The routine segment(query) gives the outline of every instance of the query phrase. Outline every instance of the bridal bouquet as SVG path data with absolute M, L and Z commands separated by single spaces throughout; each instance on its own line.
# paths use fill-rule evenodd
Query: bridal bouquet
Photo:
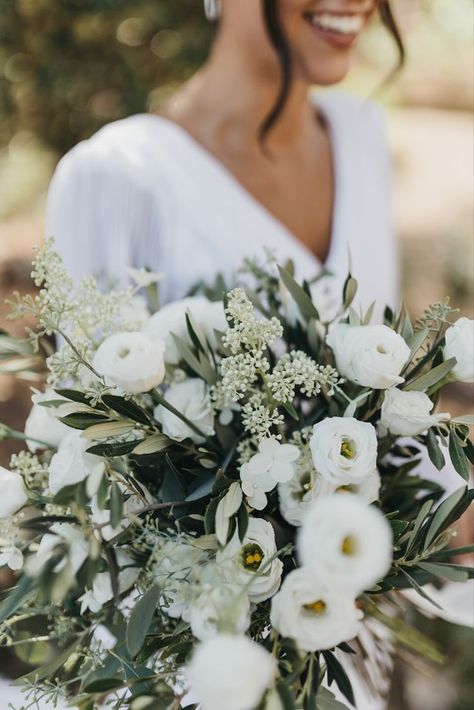
M 351 679 L 370 683 L 395 646 L 442 663 L 440 651 L 405 622 L 410 587 L 427 601 L 438 579 L 467 581 L 471 570 L 451 561 L 466 548 L 455 548 L 452 527 L 473 499 L 466 484 L 474 448 L 467 435 L 471 419 L 432 411 L 445 382 L 474 380 L 473 322 L 461 317 L 452 324 L 453 309 L 436 303 L 414 325 L 405 311 L 395 314 L 386 308 L 384 325 L 371 325 L 371 313 L 358 313 L 351 307 L 357 284 L 348 276 L 339 308 L 328 319 L 319 310 L 314 284 L 295 282 L 290 263 L 284 269 L 247 262 L 243 286 L 226 292 L 222 283 L 149 314 L 139 291 L 151 293 L 159 275 L 131 270 L 137 288 L 101 293 L 91 277 L 74 287 L 50 241 L 36 255 L 33 274 L 39 294 L 16 299 L 15 314 L 37 321 L 26 341 L 0 335 L 0 353 L 8 369 L 39 377 L 38 350 L 47 348 L 47 390 L 36 390 L 24 434 L 2 426 L 2 437 L 23 438 L 27 445 L 0 474 L 0 564 L 19 572 L 16 586 L 2 593 L 0 639 L 36 668 L 21 679 L 28 708 L 44 697 L 52 708 L 60 697 L 85 710 L 102 707 L 158 710 L 201 707 L 205 710 L 327 710 L 355 703 Z M 449 458 L 461 478 L 457 492 L 444 497 L 445 460 Z M 424 478 L 429 458 L 440 474 Z M 48 337 L 55 335 L 59 349 L 53 351 Z

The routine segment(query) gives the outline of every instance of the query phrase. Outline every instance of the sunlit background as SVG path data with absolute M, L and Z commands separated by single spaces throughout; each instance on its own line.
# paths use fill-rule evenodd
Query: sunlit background
M 58 158 L 78 141 L 91 135 L 103 124 L 137 112 L 157 110 L 162 100 L 205 59 L 214 30 L 203 18 L 202 0 L 0 0 L 0 327 L 5 324 L 4 298 L 16 288 L 29 289 L 28 276 L 32 245 L 41 241 L 44 202 L 48 183 Z M 425 306 L 448 295 L 465 315 L 473 316 L 474 241 L 473 236 L 473 5 L 472 0 L 392 0 L 407 46 L 407 63 L 402 72 L 389 79 L 396 57 L 391 41 L 377 24 L 368 31 L 353 70 L 344 88 L 366 97 L 371 96 L 385 108 L 394 168 L 394 218 L 402 248 L 404 298 L 417 315 Z M 474 704 L 472 637 L 464 629 L 431 622 L 428 630 L 435 635 L 449 658 L 449 667 L 438 669 L 422 663 L 415 673 L 410 659 L 398 666 L 389 710 L 466 710 Z M 28 386 L 15 387 L 12 378 L 0 379 L 0 419 L 21 429 L 27 409 Z M 460 385 L 453 389 L 448 406 L 454 414 L 472 407 L 472 388 Z M 1 443 L 0 463 L 6 464 L 12 449 Z M 3 656 L 5 667 L 14 670 L 15 662 Z

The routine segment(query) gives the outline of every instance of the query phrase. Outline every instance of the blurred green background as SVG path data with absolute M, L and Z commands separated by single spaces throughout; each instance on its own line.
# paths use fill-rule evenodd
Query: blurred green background
M 106 123 L 134 113 L 152 111 L 205 59 L 213 36 L 213 27 L 203 19 L 202 0 L 0 0 L 0 328 L 7 312 L 2 300 L 15 288 L 27 289 L 31 247 L 42 238 L 44 201 L 49 180 L 60 155 Z M 403 71 L 386 82 L 397 58 L 390 39 L 376 22 L 367 32 L 350 75 L 341 88 L 372 97 L 385 107 L 394 168 L 394 220 L 400 238 L 405 300 L 417 315 L 428 304 L 449 294 L 464 315 L 474 315 L 472 287 L 474 270 L 473 222 L 473 0 L 392 0 L 407 46 L 407 64 Z M 460 628 L 429 621 L 429 631 L 435 635 L 451 663 L 444 669 L 400 663 L 396 671 L 390 710 L 463 710 L 474 707 L 473 656 L 472 634 Z M 0 420 L 21 428 L 28 408 L 29 385 L 18 386 L 11 377 L 0 380 Z M 455 414 L 472 410 L 472 387 L 456 386 L 443 406 Z M 12 449 L 1 443 L 0 464 L 7 464 Z

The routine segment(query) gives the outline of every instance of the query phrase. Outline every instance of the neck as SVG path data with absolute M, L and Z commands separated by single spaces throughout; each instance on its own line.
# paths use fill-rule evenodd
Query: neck
M 175 116 L 181 117 L 192 126 L 198 123 L 206 143 L 213 145 L 223 145 L 240 150 L 257 147 L 261 127 L 275 105 L 281 87 L 281 74 L 278 62 L 272 51 L 265 65 L 256 67 L 248 57 L 227 36 L 225 42 L 219 36 L 215 43 L 209 60 L 173 99 L 171 109 Z M 284 152 L 301 139 L 310 122 L 314 125 L 314 110 L 308 100 L 309 87 L 304 81 L 294 79 L 288 97 L 281 115 L 267 137 L 266 147 L 269 153 L 276 154 Z

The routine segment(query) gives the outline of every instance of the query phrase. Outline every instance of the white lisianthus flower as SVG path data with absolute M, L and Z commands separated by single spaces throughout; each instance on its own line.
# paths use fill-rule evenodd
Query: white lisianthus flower
M 454 379 L 461 382 L 470 383 L 474 382 L 474 321 L 465 317 L 461 317 L 454 324 L 446 330 L 445 337 L 446 343 L 444 353 L 445 359 L 456 358 L 457 363 L 449 375 Z
M 217 346 L 215 330 L 222 332 L 228 328 L 222 302 L 212 302 L 203 296 L 196 296 L 183 299 L 179 301 L 165 305 L 148 320 L 142 330 L 148 337 L 164 342 L 165 346 L 165 362 L 171 364 L 177 365 L 181 358 L 179 351 L 172 334 L 179 337 L 189 345 L 191 344 L 186 321 L 187 313 L 196 327 L 202 333 L 213 349 Z
M 323 497 L 331 496 L 337 493 L 347 492 L 357 495 L 368 504 L 378 500 L 381 482 L 379 473 L 375 471 L 358 483 L 346 484 L 335 484 L 331 483 L 313 471 L 303 471 L 287 483 L 279 484 L 278 488 L 280 511 L 284 519 L 292 525 L 298 527 L 302 525 L 306 516 L 311 508 L 314 501 Z
M 258 706 L 267 690 L 273 683 L 276 672 L 276 661 L 264 648 L 246 637 L 221 634 L 206 641 L 198 646 L 186 671 L 192 695 L 196 697 L 202 705 L 203 710 L 239 710 L 252 710 Z
M 404 378 L 399 375 L 410 356 L 410 349 L 401 335 L 384 325 L 353 326 L 346 324 L 338 324 L 328 334 L 326 341 L 333 351 L 335 356 L 338 371 L 350 381 L 366 387 L 377 389 L 386 389 L 403 382 Z
M 81 437 L 80 432 L 75 430 L 69 432 L 60 443 L 57 453 L 53 456 L 49 465 L 49 488 L 54 495 L 64 487 L 75 484 L 87 479 L 98 483 L 105 468 L 103 459 L 85 452 L 91 443 Z
M 147 392 L 162 383 L 165 375 L 164 354 L 164 347 L 162 343 L 156 340 L 152 340 L 142 333 L 138 332 L 124 332 L 111 335 L 100 345 L 96 352 L 92 363 L 95 370 L 106 379 L 107 383 L 117 386 L 125 392 L 132 394 Z
M 46 402 L 62 398 L 52 390 L 48 390 L 43 393 L 36 390 L 32 396 L 33 406 L 26 421 L 24 430 L 29 450 L 33 453 L 45 447 L 38 442 L 41 441 L 53 448 L 57 448 L 66 434 L 71 430 L 57 418 L 55 409 L 50 407 L 41 406 L 41 402 Z
M 190 609 L 188 616 L 192 631 L 195 637 L 202 641 L 216 635 L 219 631 L 224 629 L 233 633 L 244 633 L 248 630 L 250 623 L 250 603 L 247 595 L 231 584 L 227 583 L 212 587 L 205 585 L 197 598 L 191 602 Z
M 0 568 L 3 566 L 7 566 L 13 571 L 17 571 L 22 569 L 24 560 L 23 554 L 20 549 L 13 545 L 7 546 L 4 547 L 0 545 Z
M 332 484 L 345 484 L 358 483 L 372 474 L 376 470 L 377 450 L 377 441 L 376 430 L 370 423 L 362 422 L 350 417 L 329 417 L 314 425 L 310 445 L 314 465 L 317 472 Z
M 356 636 L 363 613 L 356 608 L 354 596 L 346 593 L 338 586 L 327 586 L 305 567 L 291 571 L 284 580 L 281 589 L 272 599 L 271 614 L 271 625 L 278 630 L 282 636 L 294 639 L 299 649 L 308 652 L 329 649 Z
M 0 466 L 0 519 L 12 516 L 26 504 L 28 500 L 27 492 L 23 478 L 19 473 L 8 470 Z
M 196 378 L 189 378 L 184 381 L 170 386 L 166 392 L 166 401 L 180 412 L 202 432 L 204 436 L 201 436 L 187 424 L 167 409 L 161 405 L 155 408 L 154 415 L 157 420 L 161 422 L 164 434 L 177 441 L 181 441 L 187 438 L 191 439 L 196 443 L 203 443 L 206 437 L 214 435 L 214 414 L 211 404 L 208 387 L 202 379 Z
M 393 543 L 391 527 L 381 512 L 376 508 L 368 506 L 355 495 L 345 494 L 324 498 L 314 503 L 300 530 L 297 543 L 299 558 L 302 565 L 308 567 L 320 581 L 335 586 L 340 586 L 355 595 L 370 588 L 387 573 L 391 565 L 393 553 Z
M 259 451 L 245 464 L 241 467 L 240 476 L 242 483 L 242 488 L 252 506 L 256 509 L 260 510 L 264 509 L 267 503 L 266 493 L 272 490 L 279 483 L 288 481 L 294 476 L 295 470 L 294 464 L 300 456 L 299 448 L 290 444 L 280 444 L 277 439 L 272 437 L 263 439 L 259 445 Z
M 279 559 L 275 558 L 269 563 L 270 558 L 274 557 L 277 551 L 274 530 L 270 523 L 260 518 L 250 518 L 248 527 L 243 543 L 239 540 L 237 532 L 225 548 L 219 551 L 216 558 L 218 563 L 225 563 L 232 560 L 236 570 L 236 579 L 242 587 L 249 585 L 246 590 L 251 602 L 258 603 L 267 599 L 274 595 L 280 585 L 283 566 Z
M 300 526 L 311 507 L 313 501 L 319 497 L 319 491 L 322 478 L 313 470 L 301 470 L 291 480 L 278 485 L 279 502 L 280 512 L 285 520 L 294 526 Z
M 416 391 L 403 391 L 396 388 L 392 388 L 386 391 L 381 411 L 380 427 L 383 434 L 387 432 L 399 436 L 415 436 L 438 424 L 443 421 L 449 420 L 449 413 L 430 414 L 433 408 L 433 403 L 425 393 Z

